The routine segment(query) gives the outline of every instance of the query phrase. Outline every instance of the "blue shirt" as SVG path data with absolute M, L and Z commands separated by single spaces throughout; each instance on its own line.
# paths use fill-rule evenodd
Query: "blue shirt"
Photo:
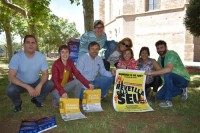
M 33 57 L 32 58 L 28 58 L 25 54 L 24 51 L 21 51 L 19 52 L 13 56 L 9 64 L 9 69 L 12 69 L 17 71 L 17 73 L 16 77 L 18 78 L 25 83 L 30 84 L 34 83 L 35 82 L 39 79 L 39 73 L 48 69 L 48 65 L 45 56 L 41 53 L 37 51 L 35 53 Z
M 101 38 L 97 38 L 94 33 L 94 31 L 89 31 L 91 32 L 87 32 L 83 34 L 80 38 L 80 44 L 79 53 L 79 57 L 84 54 L 87 53 L 88 53 L 88 47 L 89 43 L 93 41 L 97 42 L 100 46 L 100 49 L 102 49 L 103 45 L 104 47 L 105 42 L 107 39 L 107 37 L 105 33 L 104 32 Z
M 98 74 L 99 73 L 102 75 L 100 76 L 112 77 L 112 76 L 111 72 L 106 70 L 104 66 L 102 58 L 98 56 L 94 59 L 88 54 L 90 53 L 87 53 L 79 57 L 76 65 L 77 68 L 85 78 L 89 81 L 94 81 L 94 80 Z

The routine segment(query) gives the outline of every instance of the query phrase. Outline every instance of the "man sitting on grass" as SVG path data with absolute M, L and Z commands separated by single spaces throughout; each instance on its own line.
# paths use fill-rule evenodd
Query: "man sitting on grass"
M 24 39 L 24 51 L 21 51 L 14 55 L 11 60 L 9 64 L 9 71 L 8 76 L 10 83 L 7 89 L 7 94 L 13 103 L 14 105 L 14 112 L 17 112 L 21 110 L 22 101 L 20 97 L 20 93 L 22 93 L 28 91 L 29 94 L 31 98 L 31 102 L 35 104 L 37 108 L 38 107 L 42 107 L 42 104 L 41 104 L 52 88 L 53 86 L 53 82 L 48 80 L 48 65 L 45 56 L 41 53 L 37 51 L 36 50 L 37 46 L 37 42 L 35 37 L 32 35 L 26 35 Z M 42 75 L 39 79 L 39 74 L 41 71 Z
M 147 75 L 153 75 L 151 76 L 159 75 L 163 75 L 164 80 L 164 84 L 162 88 L 159 91 L 156 96 L 157 99 L 164 100 L 164 101 L 159 103 L 159 106 L 162 107 L 171 107 L 173 106 L 172 102 L 172 98 L 178 95 L 181 95 L 181 99 L 184 101 L 188 98 L 187 91 L 188 93 L 188 89 L 187 89 L 190 78 L 190 76 L 183 64 L 179 56 L 175 51 L 171 50 L 167 50 L 167 45 L 165 41 L 159 40 L 161 41 L 156 42 L 157 53 L 161 56 L 158 58 L 158 62 L 162 69 L 156 71 L 148 72 L 144 73 Z
M 77 68 L 86 79 L 92 84 L 93 84 L 95 89 L 100 88 L 102 93 L 102 101 L 107 101 L 105 98 L 106 95 L 113 82 L 113 77 L 111 76 L 115 75 L 114 70 L 112 74 L 111 72 L 106 70 L 104 66 L 102 58 L 98 56 L 98 55 L 100 48 L 99 44 L 96 42 L 90 42 L 88 46 L 88 52 L 90 53 L 86 53 L 79 57 L 78 61 L 77 62 Z M 100 75 L 97 74 L 101 73 L 100 74 Z

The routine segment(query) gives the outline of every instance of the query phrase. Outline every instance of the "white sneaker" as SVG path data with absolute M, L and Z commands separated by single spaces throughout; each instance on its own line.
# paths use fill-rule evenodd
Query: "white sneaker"
M 187 88 L 182 88 L 183 92 L 181 95 L 181 99 L 182 101 L 186 101 L 188 97 L 188 88 L 186 87 Z
M 172 101 L 166 100 L 167 101 L 160 102 L 159 105 L 161 107 L 165 107 L 163 108 L 168 107 L 172 107 L 173 106 Z

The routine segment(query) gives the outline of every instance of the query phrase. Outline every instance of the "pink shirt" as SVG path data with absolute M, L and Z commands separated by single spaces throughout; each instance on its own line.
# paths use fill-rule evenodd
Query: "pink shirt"
M 122 59 L 120 59 L 118 63 L 117 68 L 121 68 L 123 66 L 127 67 L 124 69 L 128 69 L 137 70 L 137 61 L 133 58 L 131 58 L 127 64 L 126 61 Z

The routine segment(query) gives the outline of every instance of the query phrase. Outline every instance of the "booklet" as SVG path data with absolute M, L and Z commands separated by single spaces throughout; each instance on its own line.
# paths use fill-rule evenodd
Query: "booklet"
M 98 112 L 103 111 L 102 107 L 101 106 L 101 89 L 97 89 L 93 90 L 84 90 L 84 97 L 82 103 L 82 105 L 83 111 L 88 112 Z
M 19 133 L 41 133 L 45 131 L 49 130 L 55 127 L 57 127 L 56 120 L 54 116 L 46 116 L 48 117 L 44 117 L 39 119 L 26 119 L 22 120 L 20 128 Z
M 77 98 L 60 98 L 60 112 L 61 116 L 64 121 L 76 120 L 79 119 L 87 118 L 86 116 L 81 113 L 79 105 L 79 99 Z

